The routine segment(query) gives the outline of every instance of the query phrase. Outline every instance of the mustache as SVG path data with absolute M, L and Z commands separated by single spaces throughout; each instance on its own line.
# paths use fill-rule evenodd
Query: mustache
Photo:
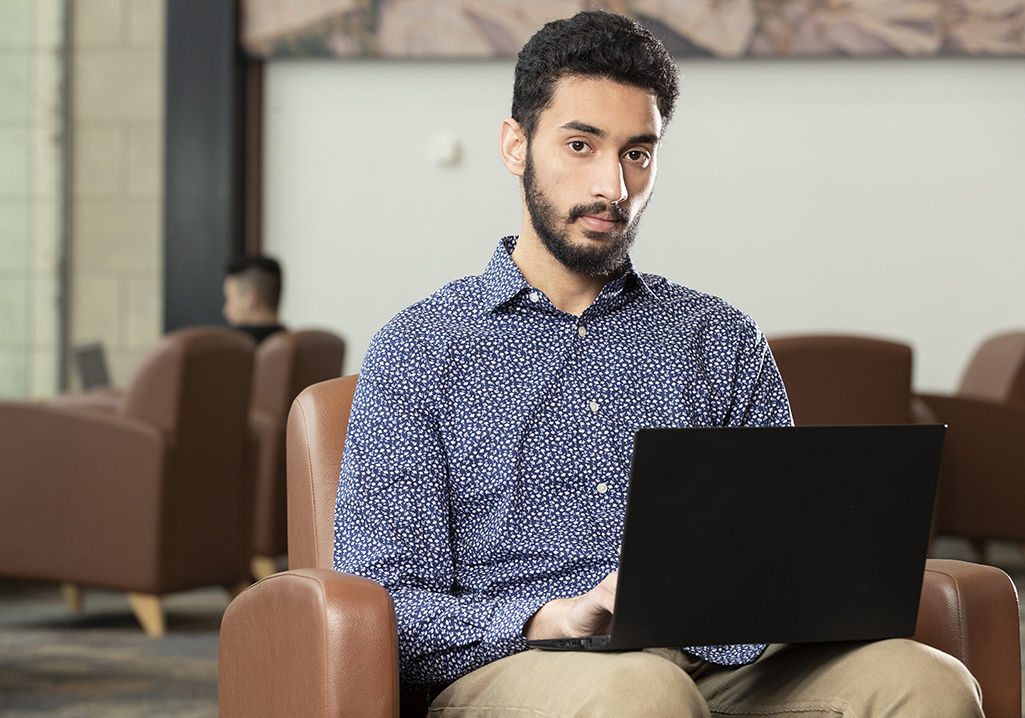
M 573 223 L 582 216 L 591 215 L 611 214 L 615 221 L 622 223 L 626 223 L 629 218 L 628 213 L 617 204 L 612 204 L 598 201 L 588 205 L 576 205 L 570 211 L 568 217 L 569 223 Z

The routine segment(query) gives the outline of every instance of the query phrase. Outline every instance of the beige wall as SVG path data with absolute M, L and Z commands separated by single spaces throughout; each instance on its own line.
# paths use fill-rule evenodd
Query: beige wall
M 162 329 L 162 221 L 161 206 L 163 167 L 164 38 L 165 0 L 74 0 L 72 19 L 72 162 L 69 337 L 71 346 L 100 340 L 105 345 L 113 381 L 117 384 L 127 384 L 146 349 L 159 337 Z M 78 379 L 71 371 L 72 387 Z
M 916 387 L 944 391 L 954 388 L 970 352 L 990 333 L 1025 326 L 1025 201 L 1025 59 L 896 59 L 721 62 L 682 58 L 683 95 L 659 153 L 659 178 L 634 251 L 637 267 L 723 297 L 751 314 L 769 336 L 815 332 L 858 333 L 906 341 L 914 347 Z M 519 182 L 502 166 L 498 152 L 499 129 L 509 110 L 513 62 L 336 62 L 308 60 L 268 62 L 264 135 L 264 248 L 284 263 L 283 320 L 291 326 L 324 326 L 347 337 L 347 370 L 355 371 L 374 332 L 396 313 L 455 277 L 482 272 L 500 236 L 520 230 Z M 463 148 L 457 165 L 440 164 L 432 152 L 435 141 L 455 136 Z

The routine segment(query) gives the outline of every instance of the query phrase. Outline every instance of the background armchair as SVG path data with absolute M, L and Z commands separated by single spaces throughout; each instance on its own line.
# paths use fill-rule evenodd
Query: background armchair
M 796 425 L 886 424 L 911 422 L 912 380 L 912 349 L 905 344 L 858 336 L 809 335 L 773 338 L 768 342 L 784 382 Z
M 936 534 L 968 537 L 983 556 L 985 539 L 1003 539 L 1025 544 L 1025 331 L 997 335 L 982 344 L 969 363 L 956 395 L 922 395 L 918 397 L 938 420 L 948 424 L 937 497 Z
M 338 335 L 318 330 L 277 331 L 256 348 L 251 405 L 249 417 L 254 443 L 254 466 L 255 470 L 252 573 L 258 580 L 276 571 L 276 557 L 286 553 L 288 548 L 286 495 L 285 433 L 288 413 L 294 399 L 306 386 L 340 376 L 344 359 L 345 343 Z
M 338 473 L 356 377 L 345 377 L 310 386 L 295 399 L 288 424 L 289 570 L 264 579 L 242 592 L 229 606 L 222 621 L 218 663 L 219 710 L 221 718 L 277 716 L 397 718 L 400 714 L 397 638 L 393 608 L 387 592 L 376 583 L 332 570 L 334 509 Z M 1021 718 L 1021 684 L 1017 598 L 1012 582 L 1000 569 L 955 561 L 928 561 L 916 638 L 962 659 L 983 686 L 985 714 L 991 718 Z M 423 716 L 427 708 L 421 696 L 402 693 L 401 716 Z
M 192 328 L 169 333 L 148 352 L 119 405 L 109 412 L 18 402 L 0 402 L 0 575 L 128 591 L 134 611 L 148 634 L 159 635 L 165 630 L 160 595 L 210 584 L 236 587 L 248 578 L 251 526 L 249 473 L 246 469 L 246 426 L 253 358 L 253 340 L 233 331 L 219 328 Z

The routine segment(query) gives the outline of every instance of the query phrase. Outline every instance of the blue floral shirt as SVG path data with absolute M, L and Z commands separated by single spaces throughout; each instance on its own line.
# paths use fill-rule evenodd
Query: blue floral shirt
M 579 318 L 556 309 L 541 291 L 529 286 L 511 258 L 516 237 L 504 238 L 483 275 L 457 280 L 396 316 L 372 341 L 361 370 L 344 449 L 335 517 L 335 569 L 378 580 L 391 594 L 396 608 L 403 685 L 443 685 L 483 665 L 527 648 L 521 629 L 547 600 L 583 594 L 617 567 L 634 431 L 640 427 L 789 425 L 792 421 L 786 395 L 766 340 L 751 318 L 721 300 L 634 270 L 609 283 Z M 765 646 L 718 646 L 686 649 L 713 662 L 737 665 L 755 660 Z

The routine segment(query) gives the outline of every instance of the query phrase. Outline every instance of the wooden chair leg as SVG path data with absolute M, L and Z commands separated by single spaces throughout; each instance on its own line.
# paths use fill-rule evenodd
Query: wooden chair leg
M 256 580 L 260 580 L 277 572 L 277 565 L 273 556 L 253 556 L 251 559 L 251 573 Z
M 63 598 L 70 612 L 78 614 L 82 611 L 83 599 L 83 592 L 80 586 L 70 583 L 63 583 L 60 587 Z
M 160 601 L 160 597 L 156 595 L 130 592 L 128 596 L 129 601 L 135 615 L 147 635 L 151 637 L 159 637 L 164 635 L 166 631 L 166 624 L 164 612 Z

